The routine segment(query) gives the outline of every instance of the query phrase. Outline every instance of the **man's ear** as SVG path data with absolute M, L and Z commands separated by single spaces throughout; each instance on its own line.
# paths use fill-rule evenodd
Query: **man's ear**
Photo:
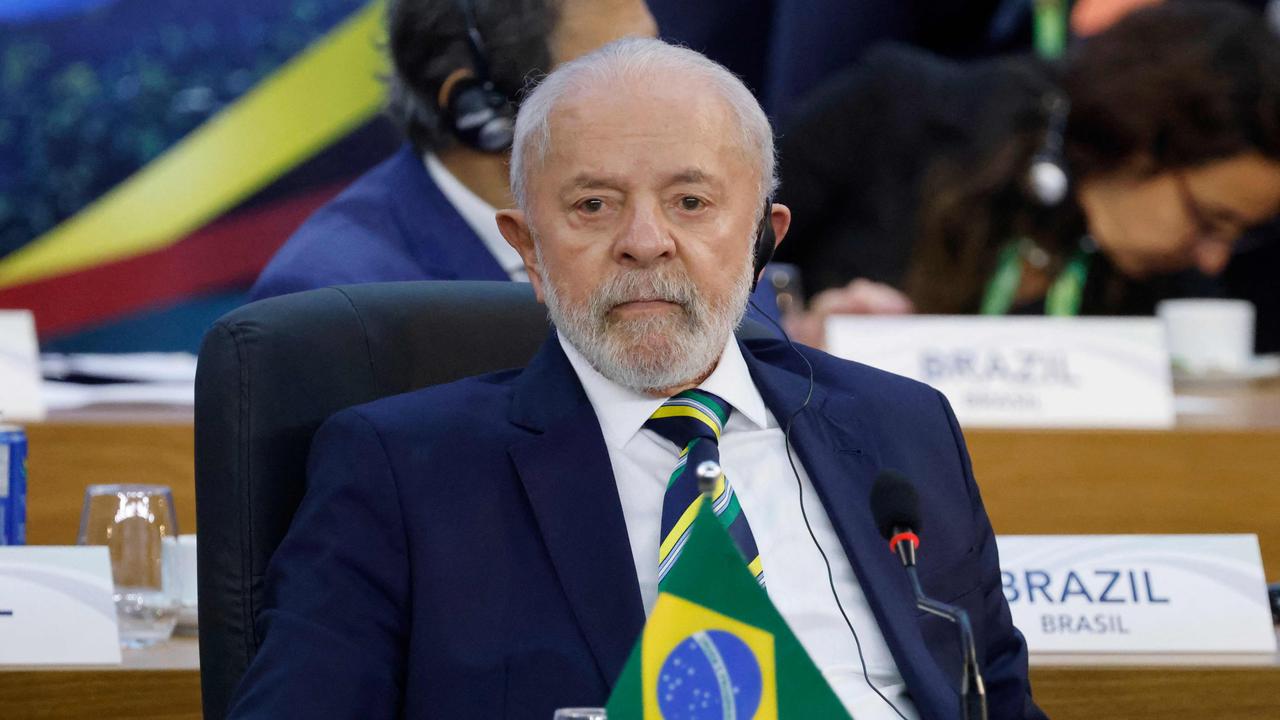
M 542 284 L 542 273 L 538 261 L 532 229 L 524 212 L 517 209 L 503 209 L 496 214 L 496 220 L 500 232 L 509 245 L 520 254 L 536 296 L 541 303 L 544 299 Z
M 791 210 L 786 206 L 779 203 L 774 203 L 771 205 L 769 221 L 771 223 L 775 238 L 775 248 L 782 242 L 788 230 L 791 223 Z

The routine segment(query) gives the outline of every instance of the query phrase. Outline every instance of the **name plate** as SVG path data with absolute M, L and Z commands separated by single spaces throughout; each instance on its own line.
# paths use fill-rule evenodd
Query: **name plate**
M 1087 318 L 918 316 L 914 317 L 832 316 L 826 326 L 828 350 L 834 354 L 930 384 L 946 394 L 961 424 L 972 427 L 1026 427 L 1169 428 L 1175 420 L 1170 364 L 1162 324 L 1151 318 Z
M 121 656 L 109 556 L 106 546 L 66 547 L 40 546 L 0 546 L 0 665 L 86 665 L 121 664 Z
M 1009 601 L 1014 623 L 1023 633 L 1032 652 L 1156 653 L 1161 652 L 1275 652 L 1277 648 L 1258 543 L 1256 535 L 1059 535 L 1051 536 L 998 536 L 1005 598 Z
M 45 419 L 46 409 L 42 393 L 42 382 L 37 339 L 33 315 L 26 310 L 0 310 L 0 421 L 39 421 Z

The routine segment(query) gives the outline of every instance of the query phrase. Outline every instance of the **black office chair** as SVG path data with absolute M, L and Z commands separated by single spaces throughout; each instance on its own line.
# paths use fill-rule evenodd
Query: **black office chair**
M 383 397 L 484 372 L 525 365 L 546 337 L 549 328 L 543 307 L 536 302 L 529 285 L 523 283 L 454 281 L 368 284 L 310 291 L 256 302 L 225 315 L 207 333 L 200 354 L 196 381 L 195 446 L 197 508 L 200 659 L 204 718 L 218 720 L 226 715 L 231 694 L 260 645 L 256 626 L 266 565 L 285 533 L 304 492 L 306 460 L 312 436 L 324 420 L 338 410 Z

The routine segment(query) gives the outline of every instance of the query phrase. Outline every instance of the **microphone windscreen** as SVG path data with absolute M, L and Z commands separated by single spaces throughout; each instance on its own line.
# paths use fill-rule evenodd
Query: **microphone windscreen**
M 921 530 L 918 498 L 915 488 L 909 480 L 899 472 L 892 470 L 882 470 L 877 476 L 872 488 L 870 498 L 871 511 L 878 530 L 885 539 L 892 538 L 896 528 L 907 528 L 917 532 Z

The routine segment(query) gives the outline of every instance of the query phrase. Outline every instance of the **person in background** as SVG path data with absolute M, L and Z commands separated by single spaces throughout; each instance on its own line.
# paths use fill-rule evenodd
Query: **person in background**
M 252 300 L 330 285 L 379 281 L 444 279 L 527 280 L 520 258 L 503 240 L 494 221 L 495 210 L 512 206 L 506 178 L 512 114 L 525 83 L 561 63 L 625 35 L 654 36 L 657 28 L 643 0 L 392 0 L 387 9 L 388 49 L 391 59 L 387 108 L 408 141 L 400 151 L 368 172 L 330 202 L 315 212 L 288 240 L 268 264 L 249 293 Z
M 1255 12 L 1229 3 L 1175 2 L 1137 10 L 1108 29 L 1075 45 L 1060 68 L 1028 57 L 959 65 L 907 48 L 884 47 L 816 93 L 781 139 L 781 199 L 794 209 L 791 240 L 777 259 L 798 264 L 810 298 L 810 310 L 791 327 L 802 341 L 820 343 L 823 317 L 833 312 L 1148 314 L 1161 297 L 1222 293 L 1209 278 L 1220 275 L 1229 282 L 1242 275 L 1227 265 L 1249 264 L 1257 252 L 1275 258 L 1268 221 L 1280 213 L 1280 41 Z M 1259 297 L 1259 350 L 1280 345 L 1280 336 L 1268 336 L 1267 297 Z

